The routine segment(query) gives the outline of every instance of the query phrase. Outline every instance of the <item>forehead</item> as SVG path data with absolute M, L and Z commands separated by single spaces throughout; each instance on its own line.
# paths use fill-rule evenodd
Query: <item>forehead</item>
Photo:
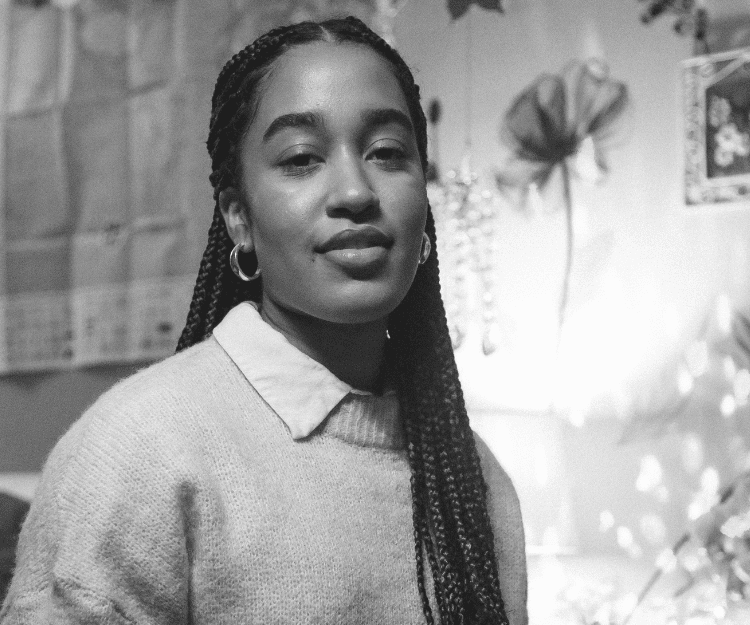
M 395 108 L 409 114 L 405 96 L 389 62 L 367 46 L 349 43 L 328 43 L 320 42 L 293 47 L 277 60 L 263 84 L 254 125 L 262 127 L 278 116 L 288 113 L 316 110 L 328 116 L 345 115 L 366 108 Z

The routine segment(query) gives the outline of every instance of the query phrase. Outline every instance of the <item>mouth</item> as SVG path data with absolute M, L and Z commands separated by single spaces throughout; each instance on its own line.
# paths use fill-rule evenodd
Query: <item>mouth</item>
M 356 279 L 370 279 L 379 274 L 387 264 L 389 251 L 394 242 L 392 238 L 374 226 L 367 225 L 362 227 L 345 229 L 335 234 L 322 244 L 316 251 L 322 254 L 331 263 L 346 274 Z
M 323 253 L 340 250 L 362 250 L 375 247 L 386 248 L 390 248 L 393 243 L 393 239 L 374 226 L 367 225 L 359 228 L 351 228 L 343 230 L 337 233 L 324 242 L 316 251 Z

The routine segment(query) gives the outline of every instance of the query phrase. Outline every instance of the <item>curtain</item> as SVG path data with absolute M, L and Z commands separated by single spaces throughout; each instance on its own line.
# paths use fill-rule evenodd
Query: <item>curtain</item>
M 205 148 L 213 84 L 224 62 L 236 51 L 273 26 L 303 19 L 353 14 L 370 23 L 379 23 L 375 0 L 79 0 L 60 0 L 46 3 L 0 0 L 0 373 L 156 359 L 172 352 L 184 323 L 213 208 L 209 160 Z

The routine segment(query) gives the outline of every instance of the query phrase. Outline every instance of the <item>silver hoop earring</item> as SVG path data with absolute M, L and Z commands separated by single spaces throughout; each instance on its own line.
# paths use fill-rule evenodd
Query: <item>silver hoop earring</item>
M 427 233 L 423 233 L 422 243 L 421 246 L 419 260 L 419 264 L 422 265 L 427 261 L 431 252 L 431 243 Z
M 240 266 L 238 258 L 239 251 L 241 250 L 241 244 L 237 243 L 230 252 L 230 266 L 234 274 L 243 281 L 248 282 L 253 281 L 260 277 L 261 273 L 259 265 L 256 268 L 255 273 L 251 276 L 246 275 Z

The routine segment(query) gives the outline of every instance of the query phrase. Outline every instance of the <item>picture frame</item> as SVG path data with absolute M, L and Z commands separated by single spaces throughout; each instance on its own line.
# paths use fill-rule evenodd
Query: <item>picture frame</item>
M 689 206 L 748 201 L 750 197 L 750 47 L 692 58 L 683 63 L 682 77 L 684 116 L 685 172 L 685 202 Z

